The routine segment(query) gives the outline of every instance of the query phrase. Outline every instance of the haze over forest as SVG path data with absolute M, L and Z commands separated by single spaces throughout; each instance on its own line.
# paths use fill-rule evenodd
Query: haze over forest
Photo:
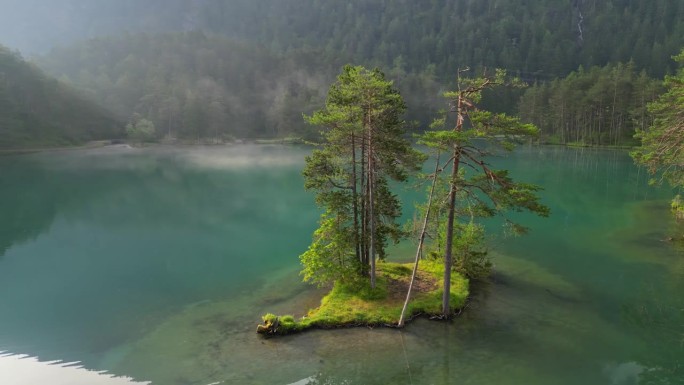
M 644 111 L 646 103 L 658 95 L 658 84 L 664 75 L 674 73 L 677 64 L 670 58 L 684 46 L 684 4 L 676 0 L 627 1 L 547 0 L 536 1 L 470 0 L 416 2 L 412 1 L 252 0 L 217 1 L 213 0 L 121 0 L 0 0 L 0 43 L 19 53 L 59 82 L 49 86 L 59 90 L 60 99 L 82 104 L 82 114 L 96 114 L 101 121 L 116 120 L 119 128 L 113 131 L 94 124 L 88 129 L 65 129 L 80 118 L 78 113 L 55 107 L 45 85 L 52 81 L 32 66 L 33 78 L 43 80 L 16 82 L 20 57 L 3 49 L 0 69 L 5 75 L 0 87 L 2 147 L 24 147 L 73 143 L 125 136 L 124 125 L 144 119 L 154 122 L 157 138 L 170 137 L 188 140 L 287 137 L 316 138 L 317 128 L 304 125 L 300 116 L 322 106 L 327 87 L 345 63 L 379 66 L 397 84 L 409 107 L 407 118 L 423 129 L 444 105 L 440 93 L 452 86 L 457 69 L 471 67 L 474 73 L 499 67 L 537 87 L 487 96 L 485 103 L 495 110 L 518 112 L 519 105 L 534 106 L 537 99 L 561 98 L 560 85 L 551 83 L 577 70 L 576 95 L 567 100 L 573 121 L 587 123 L 571 132 L 554 132 L 554 128 L 570 117 L 556 113 L 553 106 L 519 112 L 538 125 L 550 141 L 601 144 L 630 144 L 635 126 L 648 124 Z M 601 113 L 609 104 L 613 112 L 608 116 Z M 622 94 L 619 103 L 610 95 Z

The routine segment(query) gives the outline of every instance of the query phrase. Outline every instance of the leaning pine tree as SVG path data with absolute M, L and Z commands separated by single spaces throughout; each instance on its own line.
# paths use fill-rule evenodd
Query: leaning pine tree
M 532 212 L 546 217 L 550 210 L 540 203 L 537 193 L 540 189 L 537 185 L 514 182 L 506 170 L 494 170 L 486 160 L 493 149 L 498 148 L 511 151 L 520 139 L 538 135 L 538 129 L 532 125 L 521 123 L 518 118 L 483 110 L 477 107 L 485 90 L 506 85 L 518 86 L 518 81 L 507 81 L 505 71 L 497 70 L 495 75 L 472 78 L 461 77 L 462 71 L 458 71 L 457 90 L 444 93 L 455 120 L 452 128 L 425 132 L 421 139 L 422 143 L 442 153 L 450 154 L 443 166 L 437 165 L 434 179 L 442 172 L 448 173 L 448 177 L 440 179 L 446 181 L 447 196 L 437 201 L 445 202 L 433 212 L 441 214 L 435 219 L 445 224 L 436 227 L 444 232 L 444 286 L 442 306 L 443 316 L 448 319 L 450 312 L 451 269 L 458 266 L 466 276 L 471 274 L 473 268 L 480 268 L 465 259 L 482 253 L 478 250 L 470 250 L 482 240 L 482 226 L 473 221 L 478 217 L 490 217 L 508 210 Z M 523 227 L 507 221 L 516 232 L 525 231 Z M 429 214 L 428 210 L 422 236 L 424 238 Z M 468 219 L 460 224 L 457 219 L 463 215 Z M 437 122 L 442 126 L 447 120 L 443 118 Z M 454 261 L 456 251 L 462 260 Z M 455 251 L 455 244 L 461 247 Z
M 348 282 L 367 277 L 373 289 L 376 283 L 375 268 L 376 258 L 385 258 L 385 248 L 389 240 L 398 241 L 403 234 L 396 220 L 401 214 L 399 199 L 389 189 L 389 180 L 404 182 L 410 172 L 418 170 L 425 156 L 413 149 L 405 136 L 403 116 L 406 107 L 400 94 L 378 69 L 372 70 L 347 65 L 330 89 L 325 107 L 306 118 L 309 123 L 325 127 L 322 146 L 307 157 L 304 173 L 306 189 L 316 191 L 316 201 L 324 209 L 319 228 L 315 231 L 312 244 L 301 257 L 304 279 L 320 285 L 337 281 Z

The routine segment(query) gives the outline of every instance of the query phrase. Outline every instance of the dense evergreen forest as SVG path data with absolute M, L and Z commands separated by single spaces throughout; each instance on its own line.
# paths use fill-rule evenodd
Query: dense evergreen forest
M 326 60 L 316 53 L 307 51 L 278 55 L 264 47 L 218 36 L 208 37 L 202 32 L 156 34 L 152 35 L 142 33 L 117 37 L 93 39 L 82 44 L 56 50 L 38 62 L 60 78 L 77 86 L 99 103 L 115 112 L 119 118 L 126 120 L 136 113 L 153 121 L 159 135 L 186 139 L 201 138 L 215 138 L 222 139 L 296 136 L 310 139 L 317 135 L 318 129 L 304 124 L 301 113 L 308 113 L 324 104 L 327 85 L 342 65 L 352 58 L 341 55 L 337 60 Z M 393 71 L 389 74 L 400 82 L 401 89 L 415 112 L 409 116 L 418 120 L 428 120 L 433 112 L 434 99 L 439 96 L 439 85 L 432 74 L 409 74 Z M 429 92 L 434 98 L 424 97 Z
M 521 101 L 520 114 L 542 127 L 542 135 L 550 141 L 601 144 L 627 144 L 635 129 L 633 119 L 654 96 L 653 80 L 674 72 L 677 64 L 670 58 L 684 46 L 684 3 L 676 0 L 631 1 L 549 0 L 536 1 L 470 0 L 413 2 L 405 0 L 355 0 L 342 3 L 329 0 L 152 0 L 146 1 L 74 0 L 70 1 L 26 0 L 0 18 L 0 34 L 6 43 L 32 53 L 44 53 L 35 59 L 48 73 L 75 86 L 124 121 L 141 115 L 155 124 L 158 137 L 207 138 L 294 136 L 310 138 L 318 133 L 304 125 L 300 116 L 324 105 L 324 84 L 329 84 L 341 66 L 350 63 L 381 67 L 407 100 L 409 120 L 416 120 L 423 128 L 443 106 L 439 96 L 454 79 L 457 68 L 471 67 L 481 73 L 484 68 L 502 68 L 530 83 L 547 88 L 531 90 Z M 486 108 L 516 113 L 521 91 L 484 94 Z M 535 99 L 552 97 L 557 101 L 564 96 L 562 113 L 557 111 L 558 103 L 534 103 Z M 622 67 L 620 79 L 605 74 Z M 574 71 L 574 80 L 557 81 Z M 558 90 L 572 85 L 573 95 Z M 647 82 L 650 91 L 636 95 Z
M 422 71 L 431 66 L 440 74 L 447 76 L 460 66 L 488 66 L 520 71 L 525 75 L 548 79 L 566 74 L 582 65 L 586 67 L 633 60 L 638 69 L 646 68 L 650 75 L 660 77 L 674 70 L 674 63 L 670 59 L 684 44 L 684 4 L 677 0 L 537 0 L 434 0 L 419 2 L 404 0 L 355 0 L 344 2 L 329 0 L 235 0 L 227 1 L 205 0 L 118 0 L 75 0 L 69 1 L 27 0 L 0 19 L 0 34 L 21 50 L 46 51 L 54 45 L 69 43 L 91 37 L 119 34 L 123 31 L 170 32 L 197 30 L 262 43 L 277 53 L 308 48 L 320 49 L 332 59 L 342 52 L 351 55 L 354 61 L 372 60 L 386 67 L 394 62 L 411 72 Z M 15 20 L 19 16 L 22 21 L 19 25 Z
M 102 107 L 84 99 L 75 91 L 54 79 L 50 78 L 35 66 L 26 62 L 17 54 L 0 45 L 0 149 L 22 147 L 32 147 L 70 145 L 98 139 L 123 137 L 123 125 Z
M 544 140 L 552 143 L 620 146 L 637 144 L 633 136 L 637 130 L 644 130 L 653 122 L 647 107 L 662 91 L 661 81 L 649 77 L 644 71 L 637 73 L 633 63 L 591 68 L 587 70 L 581 68 L 564 78 L 536 84 L 527 90 L 520 101 L 519 112 L 522 118 L 540 127 L 545 134 Z
M 159 135 L 184 138 L 278 137 L 292 134 L 307 136 L 297 129 L 303 126 L 302 112 L 312 110 L 311 105 L 324 102 L 325 68 L 320 61 L 305 55 L 289 58 L 279 57 L 262 48 L 225 38 L 209 38 L 199 31 L 186 33 L 155 35 L 140 34 L 91 40 L 81 45 L 54 51 L 52 55 L 40 63 L 63 79 L 76 85 L 122 119 L 128 120 L 135 112 L 154 122 Z

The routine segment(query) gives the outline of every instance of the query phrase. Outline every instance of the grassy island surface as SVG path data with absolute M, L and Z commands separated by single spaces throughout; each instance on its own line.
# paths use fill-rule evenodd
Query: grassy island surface
M 377 287 L 373 289 L 366 283 L 357 285 L 336 283 L 328 294 L 324 296 L 319 307 L 309 311 L 307 315 L 298 320 L 290 315 L 279 316 L 272 314 L 267 314 L 262 317 L 264 324 L 258 326 L 257 333 L 268 335 L 284 335 L 298 332 L 311 328 L 332 328 L 362 326 L 380 326 L 395 327 L 398 323 L 410 281 L 413 263 L 404 264 L 384 262 L 378 264 L 378 274 Z M 422 260 L 420 264 L 407 312 L 409 318 L 419 315 L 441 315 L 443 284 L 441 279 L 444 271 L 444 266 L 440 261 Z M 452 277 L 451 296 L 451 306 L 454 311 L 463 307 L 469 292 L 468 279 L 455 272 Z

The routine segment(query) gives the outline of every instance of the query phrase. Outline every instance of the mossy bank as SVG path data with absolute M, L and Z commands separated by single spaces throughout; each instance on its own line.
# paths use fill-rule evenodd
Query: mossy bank
M 411 276 L 412 264 L 404 264 L 384 262 L 378 264 L 378 277 L 376 289 L 372 289 L 366 284 L 349 284 L 335 283 L 328 294 L 324 296 L 319 307 L 309 311 L 307 315 L 298 320 L 290 315 L 277 316 L 269 313 L 262 317 L 264 324 L 257 326 L 257 333 L 267 335 L 284 335 L 298 332 L 313 328 L 333 328 L 363 326 L 381 326 L 394 327 L 398 324 Z M 407 309 L 407 316 L 411 318 L 420 315 L 436 316 L 442 313 L 441 309 L 443 288 L 442 277 L 445 267 L 440 261 L 424 260 L 420 263 L 410 302 Z M 451 288 L 451 305 L 454 312 L 464 307 L 469 292 L 469 280 L 458 273 L 453 274 Z

